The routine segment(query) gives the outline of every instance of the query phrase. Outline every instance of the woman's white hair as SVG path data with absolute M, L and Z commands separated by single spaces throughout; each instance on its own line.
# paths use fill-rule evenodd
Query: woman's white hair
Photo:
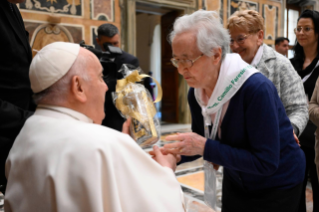
M 170 34 L 169 39 L 171 44 L 176 35 L 186 32 L 194 32 L 196 36 L 198 49 L 204 54 L 209 57 L 214 55 L 214 49 L 221 47 L 222 51 L 222 58 L 224 58 L 225 54 L 229 52 L 230 36 L 227 29 L 224 28 L 219 17 L 218 13 L 214 11 L 209 11 L 199 10 L 190 15 L 185 15 L 176 19 L 175 24 L 174 22 L 173 30 Z

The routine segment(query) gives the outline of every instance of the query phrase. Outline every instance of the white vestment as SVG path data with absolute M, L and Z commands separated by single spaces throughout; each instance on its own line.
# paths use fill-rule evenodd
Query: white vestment
M 82 114 L 67 108 L 44 106 L 45 108 L 35 110 L 35 114 L 28 119 L 16 140 L 9 154 L 6 164 L 6 174 L 8 181 L 5 198 L 5 212 L 24 212 L 103 212 L 166 212 L 170 211 L 175 212 L 183 211 L 181 189 L 172 170 L 161 166 L 139 147 L 131 137 L 127 135 L 106 127 L 91 123 L 92 121 Z

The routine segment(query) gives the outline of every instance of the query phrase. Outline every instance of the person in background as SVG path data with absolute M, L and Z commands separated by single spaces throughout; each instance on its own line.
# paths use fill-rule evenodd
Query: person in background
M 309 117 L 311 121 L 315 124 L 317 128 L 315 134 L 315 161 L 317 172 L 317 176 L 319 181 L 319 79 L 318 77 L 314 91 L 309 104 Z
M 56 42 L 46 46 L 37 53 L 32 62 L 30 69 L 30 78 L 35 100 L 38 104 L 35 114 L 26 121 L 11 150 L 6 163 L 6 175 L 8 179 L 5 200 L 5 212 L 47 212 L 51 211 L 72 212 L 132 212 L 143 211 L 162 212 L 166 211 L 179 212 L 183 211 L 181 187 L 175 177 L 176 159 L 171 155 L 163 155 L 158 147 L 153 147 L 155 153 L 154 160 L 128 135 L 100 125 L 104 117 L 104 95 L 108 88 L 103 79 L 103 69 L 97 57 L 89 51 L 76 44 L 60 42 Z M 129 121 L 123 125 L 123 132 L 129 133 Z
M 239 54 L 244 61 L 253 66 L 270 80 L 275 86 L 277 88 L 278 94 L 284 106 L 287 115 L 293 128 L 293 132 L 295 135 L 296 142 L 299 142 L 297 137 L 301 134 L 306 126 L 308 119 L 308 106 L 302 82 L 291 63 L 287 58 L 273 50 L 274 49 L 264 44 L 263 45 L 264 31 L 264 19 L 257 11 L 251 10 L 247 10 L 243 11 L 237 11 L 229 18 L 227 27 L 231 36 L 230 47 L 233 52 Z
M 0 191 L 4 193 L 7 180 L 5 177 L 5 162 L 15 139 L 28 117 L 32 115 L 35 108 L 35 106 L 32 100 L 32 91 L 30 87 L 29 73 L 29 69 L 32 58 L 31 49 L 29 43 L 29 34 L 25 29 L 21 15 L 16 5 L 18 3 L 22 3 L 26 0 L 0 0 L 0 40 L 1 44 L 0 71 Z
M 209 177 L 211 168 L 210 162 L 224 166 L 222 198 L 222 212 L 228 212 L 241 211 L 266 212 L 294 212 L 298 207 L 305 167 L 305 156 L 295 141 L 292 127 L 273 83 L 252 66 L 243 61 L 238 54 L 228 54 L 230 39 L 228 32 L 223 26 L 220 21 L 218 12 L 199 10 L 190 15 L 184 15 L 175 21 L 170 38 L 172 45 L 173 55 L 172 62 L 190 87 L 188 98 L 192 119 L 192 132 L 179 134 L 165 137 L 169 141 L 179 141 L 171 144 L 166 144 L 162 150 L 164 154 L 169 153 L 183 155 L 180 163 L 191 161 L 203 156 L 205 174 L 205 188 L 204 197 L 206 202 L 213 207 L 211 200 L 213 196 L 206 188 L 211 182 Z
M 125 119 L 119 112 L 116 108 L 113 102 L 113 97 L 112 93 L 115 92 L 117 82 L 115 81 L 118 79 L 123 79 L 123 74 L 117 71 L 121 69 L 123 64 L 126 64 L 130 69 L 139 68 L 139 62 L 137 58 L 129 54 L 124 51 L 123 50 L 121 55 L 117 55 L 113 58 L 107 58 L 114 63 L 109 66 L 113 68 L 112 72 L 116 72 L 116 76 L 108 79 L 109 90 L 106 92 L 105 101 L 105 117 L 101 124 L 114 129 L 120 131 L 122 130 L 122 126 L 125 121 Z M 104 24 L 98 27 L 98 37 L 95 39 L 103 51 L 105 51 L 105 45 L 110 45 L 115 47 L 119 47 L 120 41 L 119 32 L 117 27 L 112 24 Z M 107 75 L 107 73 L 104 74 Z
M 297 25 L 295 29 L 296 41 L 294 48 L 294 57 L 290 60 L 295 69 L 303 81 L 304 89 L 309 101 L 312 96 L 319 73 L 319 44 L 318 40 L 319 30 L 319 12 L 310 10 L 305 10 L 298 19 Z M 304 180 L 304 186 L 303 190 L 305 191 L 306 185 L 310 176 L 313 194 L 313 212 L 319 212 L 319 188 L 316 170 L 316 166 L 314 162 L 315 156 L 315 152 L 314 148 L 315 144 L 315 134 L 316 126 L 310 121 L 309 121 L 306 128 L 299 138 L 302 150 L 303 150 L 306 156 L 306 168 Z M 300 202 L 299 212 L 306 212 L 306 205 L 305 192 L 303 192 Z
M 112 24 L 104 24 L 100 26 L 99 26 L 97 32 L 98 30 L 98 36 L 96 39 L 97 42 L 103 51 L 105 51 L 104 44 L 107 43 L 111 45 L 116 47 L 120 47 L 120 40 L 119 31 L 117 27 Z M 116 67 L 118 71 L 121 68 L 123 64 L 128 64 L 132 65 L 136 68 L 140 67 L 139 66 L 139 61 L 137 58 L 130 54 L 122 50 L 122 54 L 115 57 L 114 59 L 114 63 L 116 63 Z
M 149 92 L 153 101 L 155 101 L 154 90 L 155 85 L 157 85 L 153 82 L 152 78 L 148 77 L 144 78 L 144 79 L 143 83 L 145 87 Z M 147 74 L 152 77 L 152 73 L 151 71 Z
M 278 37 L 277 39 L 276 37 L 275 44 L 275 50 L 279 53 L 287 57 L 288 55 L 289 46 L 289 42 L 290 42 L 288 38 L 282 37 Z

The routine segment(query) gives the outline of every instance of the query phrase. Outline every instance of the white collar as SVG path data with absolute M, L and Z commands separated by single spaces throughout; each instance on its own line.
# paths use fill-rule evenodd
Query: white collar
M 256 54 L 252 62 L 251 61 L 251 65 L 255 67 L 256 68 L 257 68 L 262 57 L 263 53 L 263 45 L 261 45 L 258 49 Z
M 43 115 L 44 112 L 46 116 L 47 115 L 48 115 L 52 117 L 59 117 L 63 116 L 65 118 L 70 118 L 78 120 L 84 122 L 89 123 L 93 123 L 93 120 L 88 117 L 85 115 L 77 111 L 73 110 L 69 108 L 57 106 L 45 105 L 38 105 L 35 114 Z M 48 114 L 49 110 L 51 112 Z

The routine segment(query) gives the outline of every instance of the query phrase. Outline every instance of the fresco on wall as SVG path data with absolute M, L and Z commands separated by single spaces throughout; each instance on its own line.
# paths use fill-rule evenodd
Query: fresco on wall
M 32 52 L 33 58 L 37 53 L 37 51 L 39 51 L 44 47 L 52 43 L 60 41 L 63 42 L 72 42 L 73 44 L 73 39 L 71 35 L 67 29 L 62 26 L 58 25 L 46 24 L 42 24 L 36 28 L 33 34 L 33 36 L 31 40 L 31 47 L 33 51 Z
M 83 40 L 83 28 L 79 26 L 66 26 L 58 24 L 43 23 L 31 22 L 26 21 L 24 22 L 26 30 L 29 32 L 29 41 L 33 51 L 32 52 L 33 56 L 35 55 L 37 51 L 41 49 L 45 46 L 53 42 L 60 41 L 62 41 L 78 43 L 82 40 Z
M 82 8 L 83 0 L 27 0 L 23 3 L 20 3 L 20 9 L 35 12 L 40 12 L 53 13 L 66 15 L 81 16 L 82 16 Z
M 228 17 L 230 16 L 237 11 L 248 10 L 254 10 L 258 11 L 258 4 L 257 2 L 247 1 L 232 0 L 228 0 Z
M 270 5 L 264 4 L 262 14 L 265 21 L 264 22 L 265 31 L 264 34 L 264 39 L 275 40 L 278 32 L 278 7 Z
M 113 4 L 113 0 L 91 0 L 91 18 L 94 20 L 100 20 L 109 21 L 113 21 L 113 11 L 114 9 Z

